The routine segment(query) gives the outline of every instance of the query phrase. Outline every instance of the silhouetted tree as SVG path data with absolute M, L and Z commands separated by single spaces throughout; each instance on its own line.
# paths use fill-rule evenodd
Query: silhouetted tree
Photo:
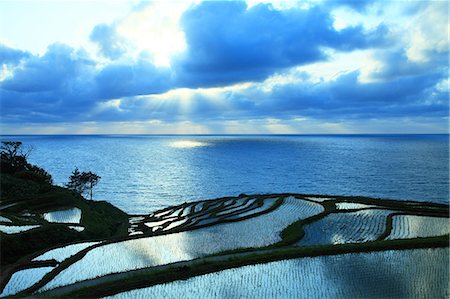
M 82 194 L 86 192 L 89 192 L 91 201 L 92 199 L 92 195 L 94 186 L 97 185 L 101 177 L 96 174 L 89 171 L 90 172 L 80 172 L 77 167 L 75 170 L 71 173 L 73 174 L 69 177 L 69 181 L 66 185 L 66 187 L 80 194 Z
M 69 181 L 70 182 L 66 183 L 66 187 L 80 194 L 84 192 L 84 186 L 82 185 L 81 178 L 81 174 L 78 169 L 79 168 L 75 168 L 75 170 L 71 173 L 73 174 L 69 177 Z
M 51 175 L 43 169 L 37 166 L 30 164 L 27 160 L 29 156 L 33 150 L 32 146 L 25 147 L 22 142 L 18 141 L 2 141 L 0 148 L 0 154 L 1 164 L 0 169 L 2 173 L 14 174 L 21 177 L 21 178 L 30 179 L 39 183 L 46 183 L 51 185 L 53 183 Z
M 12 168 L 16 169 L 20 168 L 25 169 L 27 164 L 27 159 L 31 152 L 33 148 L 29 147 L 25 149 L 22 142 L 18 141 L 2 141 L 0 149 L 1 151 L 1 158 L 3 163 L 9 164 Z

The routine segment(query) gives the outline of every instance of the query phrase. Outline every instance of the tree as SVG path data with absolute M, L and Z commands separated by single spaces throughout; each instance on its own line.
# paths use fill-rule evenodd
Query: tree
M 51 176 L 48 172 L 41 168 L 37 166 L 30 164 L 27 160 L 34 148 L 29 145 L 25 147 L 22 142 L 18 141 L 2 141 L 0 148 L 0 158 L 1 162 L 0 167 L 0 172 L 4 174 L 11 174 L 21 178 L 26 179 L 32 180 L 39 183 L 43 183 L 52 185 L 53 181 Z
M 97 185 L 101 177 L 96 174 L 89 171 L 90 172 L 80 172 L 77 167 L 75 170 L 71 173 L 73 174 L 69 177 L 69 181 L 66 185 L 66 187 L 80 194 L 82 194 L 86 192 L 89 192 L 91 201 L 92 199 L 92 194 L 94 186 Z
M 26 168 L 27 164 L 27 159 L 31 153 L 34 148 L 30 146 L 26 148 L 24 147 L 22 142 L 18 141 L 2 141 L 0 149 L 2 153 L 0 153 L 3 164 L 7 164 L 14 169 L 22 168 Z
M 66 187 L 80 194 L 84 192 L 82 183 L 81 182 L 81 174 L 78 169 L 79 168 L 75 168 L 75 170 L 71 173 L 73 174 L 69 177 L 69 181 L 70 182 L 66 183 Z

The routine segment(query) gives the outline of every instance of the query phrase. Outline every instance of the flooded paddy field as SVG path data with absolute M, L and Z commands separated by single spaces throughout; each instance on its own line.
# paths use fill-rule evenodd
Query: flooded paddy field
M 128 215 L 128 237 L 74 243 L 44 251 L 19 265 L 2 286 L 1 297 L 17 294 L 43 296 L 74 296 L 71 292 L 85 289 L 118 277 L 114 292 L 105 287 L 105 294 L 122 293 L 117 296 L 150 297 L 174 297 L 189 291 L 193 297 L 300 297 L 304 294 L 319 297 L 373 297 L 404 296 L 423 297 L 445 295 L 448 289 L 443 287 L 448 278 L 448 270 L 442 265 L 448 265 L 448 206 L 440 204 L 385 200 L 355 197 L 309 196 L 297 194 L 270 194 L 266 195 L 245 195 L 186 203 L 161 209 L 148 214 Z M 127 276 L 139 270 L 151 271 L 170 264 L 175 266 L 182 262 L 194 277 L 182 282 L 176 281 L 179 272 L 170 272 L 169 278 L 173 281 L 125 293 L 119 291 L 134 280 Z M 79 227 L 82 213 L 75 207 L 70 209 L 51 211 L 31 220 L 46 223 Z M 231 269 L 199 276 L 189 263 L 198 263 L 205 259 L 220 263 L 225 270 L 228 262 L 237 258 L 246 267 L 235 265 Z M 256 254 L 260 256 L 276 254 L 275 262 L 252 265 L 251 258 Z M 373 280 L 382 287 L 378 290 L 365 286 Z M 392 284 L 390 277 L 401 279 L 402 284 Z M 239 276 L 243 279 L 245 287 L 238 288 Z M 362 280 L 351 282 L 350 278 L 360 276 Z M 3 226 L 13 225 L 3 219 Z M 403 250 L 382 250 L 395 248 Z M 421 263 L 413 263 L 417 258 Z M 101 292 L 100 286 L 94 289 Z
M 121 293 L 107 298 L 284 298 L 448 298 L 448 287 L 449 271 L 448 267 L 436 267 L 441 264 L 449 264 L 449 248 L 441 249 L 421 249 L 360 253 L 297 259 L 247 266 L 195 277 L 189 279 Z
M 15 234 L 33 229 L 41 227 L 38 225 L 22 225 L 18 226 L 12 225 L 0 225 L 0 230 L 2 233 L 9 234 Z
M 151 237 L 135 239 L 101 246 L 89 251 L 82 259 L 60 273 L 41 290 L 45 290 L 87 279 L 91 279 L 99 276 L 141 268 L 166 264 L 192 259 L 227 250 L 231 250 L 246 247 L 263 247 L 281 241 L 280 234 L 282 230 L 292 222 L 319 214 L 324 209 L 319 205 L 291 197 L 287 197 L 278 209 L 270 213 L 236 222 L 226 223 L 205 227 L 199 229 Z
M 402 239 L 411 238 L 426 237 L 438 235 L 443 235 L 448 234 L 450 229 L 450 224 L 447 218 L 433 217 L 421 216 L 413 215 L 394 215 L 393 218 L 393 228 L 390 234 L 386 239 Z
M 49 222 L 62 223 L 70 223 L 79 224 L 81 220 L 81 217 L 82 213 L 80 209 L 75 207 L 73 208 L 49 212 L 43 214 L 43 218 L 47 221 Z
M 389 210 L 369 210 L 371 209 L 345 213 L 333 213 L 309 225 L 305 226 L 305 236 L 299 241 L 298 246 L 330 244 L 337 244 L 373 241 L 380 237 L 384 232 L 386 228 L 386 220 L 387 216 L 394 212 Z

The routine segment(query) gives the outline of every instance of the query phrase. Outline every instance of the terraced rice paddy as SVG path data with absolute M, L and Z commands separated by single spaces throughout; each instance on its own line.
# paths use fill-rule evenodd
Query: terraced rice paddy
M 63 210 L 48 212 L 43 214 L 43 217 L 46 221 L 56 223 L 64 223 L 79 224 L 81 220 L 81 210 L 78 208 L 73 208 L 69 209 Z
M 298 245 L 305 246 L 329 244 L 339 244 L 364 242 L 376 240 L 386 230 L 386 218 L 393 211 L 387 210 L 380 210 L 372 209 L 346 213 L 333 213 L 305 227 L 305 235 L 298 243 Z
M 336 207 L 338 210 L 342 210 L 357 209 L 371 208 L 375 207 L 374 205 L 370 205 L 358 203 L 344 202 L 338 202 L 340 203 L 336 203 Z
M 61 262 L 66 259 L 80 251 L 90 246 L 100 243 L 101 242 L 86 242 L 82 243 L 74 244 L 58 248 L 48 251 L 41 255 L 33 259 L 33 261 L 42 261 L 47 260 L 54 259 L 59 262 Z
M 41 279 L 42 277 L 53 269 L 53 267 L 41 267 L 39 268 L 35 268 L 18 271 L 13 274 L 3 291 L 0 295 L 1 298 L 6 296 L 15 294 L 30 287 L 35 283 Z
M 98 247 L 88 252 L 85 257 L 59 274 L 47 285 L 42 289 L 44 290 L 112 273 L 116 273 L 135 269 L 187 260 L 223 251 L 245 247 L 263 247 L 277 242 L 281 240 L 279 233 L 292 222 L 319 214 L 324 209 L 321 205 L 297 199 L 289 196 L 280 207 L 270 213 L 240 221 L 215 225 L 195 230 L 152 237 L 131 240 Z
M 394 239 L 401 239 L 423 237 L 437 236 L 442 235 L 449 234 L 450 232 L 449 220 L 447 218 L 433 217 L 420 216 L 412 215 L 394 215 L 393 218 L 393 227 L 391 232 L 387 239 L 391 240 Z
M 9 218 L 2 216 L 0 216 L 0 222 L 8 223 L 12 223 L 12 222 Z
M 81 226 L 68 226 L 69 228 L 74 230 L 80 232 L 84 231 L 85 227 Z
M 30 230 L 36 228 L 41 227 L 38 225 L 22 225 L 18 226 L 6 225 L 0 225 L 0 232 L 7 234 L 15 234 Z
M 330 200 L 334 200 L 334 198 L 330 197 L 303 197 L 306 199 L 317 202 L 322 202 Z
M 46 274 L 55 268 L 53 267 L 41 267 L 37 268 L 34 268 L 22 270 L 15 272 L 10 279 L 5 287 L 3 291 L 0 295 L 2 297 L 14 294 L 23 290 L 31 286 L 42 278 Z M 100 243 L 101 242 L 87 242 L 83 243 L 75 244 L 54 249 L 47 252 L 33 259 L 33 261 L 43 261 L 55 259 L 57 262 L 61 262 L 77 253 L 78 252 L 90 246 Z
M 122 293 L 106 298 L 385 298 L 389 297 L 406 298 L 449 298 L 448 287 L 449 271 L 448 267 L 439 267 L 439 265 L 448 265 L 449 259 L 449 251 L 447 247 L 442 249 L 423 249 L 350 254 L 297 259 L 247 266 L 195 277 L 188 279 Z
M 223 199 L 212 201 L 207 201 L 188 203 L 178 206 L 167 208 L 149 215 L 144 215 L 131 217 L 129 221 L 130 225 L 129 231 L 130 235 L 154 233 L 163 231 L 166 232 L 176 229 L 192 229 L 212 224 L 235 220 L 238 220 L 243 217 L 250 217 L 259 215 L 268 211 L 276 204 L 277 198 L 257 198 L 241 197 L 232 199 Z
M 444 208 L 416 203 L 401 205 L 387 201 L 369 200 L 365 203 L 360 197 L 354 202 L 347 198 L 290 196 L 286 195 L 268 196 L 245 196 L 187 203 L 163 209 L 148 215 L 134 215 L 129 218 L 129 235 L 139 235 L 121 241 L 87 242 L 69 245 L 50 250 L 32 259 L 31 263 L 48 262 L 54 260 L 59 263 L 56 267 L 44 267 L 17 271 L 12 275 L 3 292 L 3 296 L 16 293 L 37 283 L 46 273 L 50 273 L 50 281 L 43 286 L 36 287 L 41 292 L 110 274 L 186 261 L 224 252 L 245 248 L 252 253 L 275 248 L 309 250 L 308 246 L 353 243 L 357 244 L 382 239 L 387 236 L 387 240 L 439 236 L 449 233 L 449 221 Z M 192 278 L 187 280 L 124 293 L 117 296 L 148 297 L 205 297 L 210 298 L 233 297 L 305 297 L 384 297 L 388 296 L 413 297 L 448 296 L 448 289 L 444 283 L 448 278 L 448 269 L 439 265 L 448 265 L 448 248 L 364 253 L 298 259 L 238 268 Z M 79 224 L 82 212 L 76 208 L 68 210 L 46 213 L 44 217 L 49 222 L 69 223 L 71 228 L 81 230 L 85 228 Z M 286 234 L 291 238 L 288 243 L 284 239 Z M 388 230 L 390 221 L 392 216 L 392 230 Z M 5 224 L 0 227 L 12 227 Z

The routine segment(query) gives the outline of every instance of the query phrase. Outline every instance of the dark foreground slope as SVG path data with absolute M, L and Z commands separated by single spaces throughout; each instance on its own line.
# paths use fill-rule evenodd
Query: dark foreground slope
M 15 227 L 36 226 L 32 229 L 18 233 L 5 233 L 0 231 L 0 259 L 2 272 L 6 271 L 13 264 L 31 254 L 78 241 L 104 239 L 126 235 L 127 231 L 127 214 L 109 203 L 102 201 L 92 201 L 84 199 L 80 194 L 63 187 L 53 185 L 51 177 L 45 170 L 30 164 L 24 159 L 8 159 L 2 155 L 0 174 L 0 215 L 3 219 L 0 223 L 6 230 Z M 44 219 L 43 214 L 53 211 L 62 211 L 76 208 L 81 210 L 81 222 L 73 224 L 81 231 L 69 228 L 68 223 L 49 222 Z

